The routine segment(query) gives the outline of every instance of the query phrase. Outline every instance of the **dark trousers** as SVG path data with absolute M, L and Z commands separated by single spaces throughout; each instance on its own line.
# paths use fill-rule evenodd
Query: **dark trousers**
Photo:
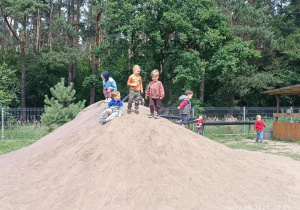
M 187 114 L 183 114 L 181 115 L 182 117 L 182 124 L 186 125 L 189 119 L 189 115 Z
M 159 99 L 151 98 L 150 96 L 149 101 L 150 110 L 151 114 L 155 115 L 154 114 L 154 108 L 156 108 L 157 114 L 160 115 L 161 113 L 161 99 Z

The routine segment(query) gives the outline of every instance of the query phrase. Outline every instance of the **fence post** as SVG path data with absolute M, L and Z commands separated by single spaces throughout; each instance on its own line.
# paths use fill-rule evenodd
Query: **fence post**
M 243 121 L 245 122 L 246 113 L 246 109 L 244 105 L 243 110 Z M 243 125 L 243 133 L 245 136 L 245 125 Z
M 194 107 L 192 107 L 192 116 L 194 119 Z M 193 122 L 192 127 L 193 131 L 195 131 L 195 124 Z
M 2 127 L 1 125 L 2 129 L 2 142 L 4 139 L 4 108 L 2 108 L 1 110 L 1 114 L 2 118 L 1 116 L 2 120 L 2 125 L 1 123 Z

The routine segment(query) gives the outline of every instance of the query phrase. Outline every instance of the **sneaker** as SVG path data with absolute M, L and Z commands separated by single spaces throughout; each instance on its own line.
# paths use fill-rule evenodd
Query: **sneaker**
M 102 123 L 104 120 L 105 119 L 101 118 L 99 119 L 99 123 Z
M 131 113 L 131 109 L 127 109 L 127 113 L 130 114 Z
M 102 124 L 103 124 L 107 123 L 106 119 L 103 119 Z
M 147 117 L 152 118 L 155 116 L 152 114 L 151 114 Z
M 187 126 L 184 124 L 180 125 L 185 128 Z
M 139 110 L 135 110 L 135 113 L 138 114 L 139 114 Z
M 155 118 L 155 119 L 159 119 L 160 117 L 160 115 L 156 115 Z

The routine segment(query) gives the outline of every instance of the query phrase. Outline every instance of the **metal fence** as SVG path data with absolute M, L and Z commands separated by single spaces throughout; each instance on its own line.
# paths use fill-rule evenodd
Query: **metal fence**
M 44 126 L 43 128 L 40 122 L 41 116 L 44 112 L 44 108 L 27 108 L 23 109 L 19 108 L 10 108 L 6 109 L 2 108 L 1 111 L 1 134 L 2 140 L 29 139 L 37 140 L 48 132 Z M 198 118 L 201 114 L 205 121 L 251 121 L 255 120 L 257 114 L 261 115 L 263 120 L 268 120 L 269 124 L 268 129 L 272 129 L 272 121 L 274 121 L 273 113 L 276 113 L 277 111 L 276 107 L 193 107 L 191 111 L 191 117 Z M 162 107 L 162 115 L 166 115 L 173 119 L 180 118 L 179 114 L 179 110 L 175 107 Z M 292 112 L 295 113 L 300 113 L 300 107 L 280 107 L 280 113 Z M 286 118 L 279 118 L 279 121 L 300 121 L 300 119 Z M 245 126 L 240 126 L 245 132 Z
M 277 107 L 193 107 L 191 111 L 190 115 L 196 118 L 201 115 L 201 116 L 205 117 L 207 121 L 222 121 L 233 120 L 240 121 L 244 120 L 248 121 L 255 120 L 257 115 L 261 115 L 265 119 L 273 119 L 273 113 L 277 112 Z M 179 110 L 175 107 L 162 107 L 162 114 L 172 116 L 179 116 Z M 300 107 L 280 107 L 279 113 L 284 113 L 291 112 L 294 113 L 300 113 Z
M 18 108 L 1 108 L 1 136 L 2 140 L 19 140 L 17 139 L 35 140 L 41 135 L 47 131 L 41 131 L 41 124 L 40 122 L 41 116 L 44 112 L 44 108 L 24 108 L 26 109 Z

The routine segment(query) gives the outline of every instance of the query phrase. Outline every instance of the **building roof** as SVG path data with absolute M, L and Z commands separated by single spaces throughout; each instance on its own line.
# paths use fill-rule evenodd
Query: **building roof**
M 292 86 L 276 89 L 271 90 L 262 92 L 263 94 L 276 95 L 284 94 L 287 95 L 299 95 L 300 97 L 300 84 Z

